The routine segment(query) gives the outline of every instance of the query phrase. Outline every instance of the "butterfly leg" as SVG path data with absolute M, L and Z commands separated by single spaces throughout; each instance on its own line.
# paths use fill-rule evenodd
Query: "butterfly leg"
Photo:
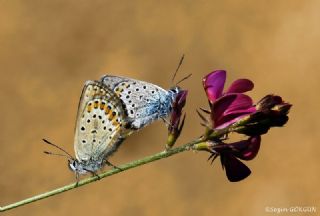
M 76 179 L 76 183 L 75 187 L 78 187 L 79 183 L 79 173 L 77 172 L 75 173 L 76 177 L 75 175 Z
M 165 118 L 161 118 L 167 127 L 170 127 L 171 125 L 171 123 Z
M 90 173 L 93 177 L 97 177 L 99 181 L 101 178 L 96 172 L 89 170 L 86 169 L 86 171 Z
M 106 159 L 106 164 L 109 166 L 113 167 L 113 169 L 118 169 L 122 170 L 122 169 L 114 165 L 107 160 Z
M 94 178 L 95 175 L 98 179 L 99 181 L 101 178 L 96 172 L 90 171 L 90 172 Z

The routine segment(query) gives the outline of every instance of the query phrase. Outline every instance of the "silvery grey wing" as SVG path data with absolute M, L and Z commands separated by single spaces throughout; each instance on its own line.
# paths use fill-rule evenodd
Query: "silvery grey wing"
M 121 100 L 125 107 L 126 113 L 131 124 L 134 129 L 139 129 L 147 125 L 160 118 L 160 114 L 163 113 L 163 109 L 168 108 L 162 106 L 166 103 L 168 92 L 160 87 L 151 83 L 146 82 L 129 78 L 122 77 L 116 76 L 106 75 L 101 78 L 101 82 L 106 86 L 114 91 L 118 96 Z
M 118 141 L 121 137 L 122 129 L 124 125 L 125 114 L 120 100 L 116 94 L 111 90 L 107 88 L 98 81 L 87 81 L 84 86 L 82 92 L 78 108 L 75 132 L 74 146 L 76 157 L 79 161 L 100 160 L 112 154 L 116 150 Z

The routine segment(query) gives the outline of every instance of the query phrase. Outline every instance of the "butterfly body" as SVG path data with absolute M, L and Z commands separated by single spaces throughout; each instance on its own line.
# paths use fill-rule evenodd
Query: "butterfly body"
M 159 119 L 166 118 L 170 113 L 172 109 L 172 104 L 176 96 L 180 91 L 180 87 L 174 87 L 168 90 L 166 90 L 154 84 L 134 79 L 116 76 L 106 75 L 101 78 L 101 82 L 108 88 L 114 91 L 116 95 L 120 98 L 124 106 L 129 124 L 131 128 L 135 130 L 140 129 L 149 124 Z
M 177 86 L 170 89 L 166 90 L 154 84 L 129 78 L 107 75 L 96 81 L 87 81 L 83 88 L 79 103 L 75 129 L 74 148 L 76 157 L 74 158 L 64 150 L 58 146 L 46 140 L 43 140 L 47 143 L 54 146 L 64 152 L 69 159 L 69 168 L 76 173 L 77 180 L 79 175 L 89 173 L 94 174 L 106 165 L 114 166 L 107 160 L 119 147 L 125 139 L 129 135 L 136 130 L 138 130 L 159 119 L 164 119 L 171 113 L 173 104 L 177 96 L 182 90 Z
M 75 132 L 74 146 L 75 150 L 76 158 L 69 161 L 69 167 L 78 174 L 84 174 L 88 172 L 94 173 L 108 163 L 107 158 L 115 152 L 124 139 L 125 135 L 124 125 L 126 124 L 125 119 L 125 115 L 122 104 L 118 97 L 114 92 L 107 88 L 97 81 L 87 81 L 83 89 L 79 104 Z

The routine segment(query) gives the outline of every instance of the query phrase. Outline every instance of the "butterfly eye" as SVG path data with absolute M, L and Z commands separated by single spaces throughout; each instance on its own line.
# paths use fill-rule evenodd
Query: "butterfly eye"
M 77 164 L 75 160 L 69 160 L 68 162 L 68 166 L 71 171 L 75 171 L 76 169 Z

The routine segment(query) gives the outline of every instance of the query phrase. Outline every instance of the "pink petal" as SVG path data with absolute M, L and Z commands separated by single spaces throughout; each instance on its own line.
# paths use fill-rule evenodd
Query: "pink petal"
M 240 79 L 236 80 L 231 84 L 229 88 L 226 92 L 227 93 L 243 93 L 252 90 L 254 86 L 254 84 L 251 80 L 247 79 Z
M 250 169 L 243 163 L 231 154 L 221 154 L 220 156 L 221 162 L 226 171 L 226 173 L 227 177 L 230 182 L 237 182 L 242 180 L 249 176 L 251 173 Z
M 226 78 L 226 71 L 222 70 L 217 70 L 210 73 L 206 76 L 203 79 L 203 85 L 208 98 L 211 103 L 212 103 L 220 97 L 221 97 L 223 90 Z
M 174 101 L 174 103 L 176 103 L 178 107 L 182 107 L 184 106 L 186 102 L 186 98 L 188 93 L 188 90 L 181 90 L 177 95 Z
M 252 99 L 248 96 L 240 93 L 235 93 L 231 94 L 227 94 L 218 99 L 213 105 L 214 126 L 217 128 L 217 127 L 221 128 L 221 125 L 227 126 L 233 123 L 242 116 L 247 115 L 256 111 L 253 105 Z
M 243 160 L 252 160 L 257 154 L 259 150 L 261 141 L 261 137 L 259 136 L 253 136 L 255 137 L 251 137 L 247 140 L 242 141 L 231 144 L 230 145 L 231 148 L 235 149 L 234 154 L 237 157 Z
M 238 93 L 232 93 L 236 95 L 235 101 L 234 99 L 232 103 L 231 103 L 225 111 L 224 113 L 225 115 L 227 114 L 234 113 L 241 110 L 247 110 L 253 107 L 253 103 L 252 98 L 244 94 Z M 231 95 L 230 93 L 229 95 Z
M 228 108 L 228 107 L 232 105 L 232 104 L 236 99 L 237 96 L 234 94 L 230 94 L 222 97 L 214 103 L 211 108 L 214 119 L 213 118 L 214 122 L 215 122 L 222 117 L 224 113 Z
M 230 109 L 226 110 L 227 111 L 223 114 L 226 115 L 234 115 L 248 113 L 253 113 L 257 111 L 255 107 L 253 105 L 251 106 L 246 108 L 235 110 L 228 110 Z
M 248 112 L 239 113 L 235 114 L 229 114 L 217 120 L 216 119 L 215 125 L 215 129 L 222 129 L 229 126 L 230 125 L 238 121 L 246 116 L 251 114 L 252 113 L 248 111 Z

